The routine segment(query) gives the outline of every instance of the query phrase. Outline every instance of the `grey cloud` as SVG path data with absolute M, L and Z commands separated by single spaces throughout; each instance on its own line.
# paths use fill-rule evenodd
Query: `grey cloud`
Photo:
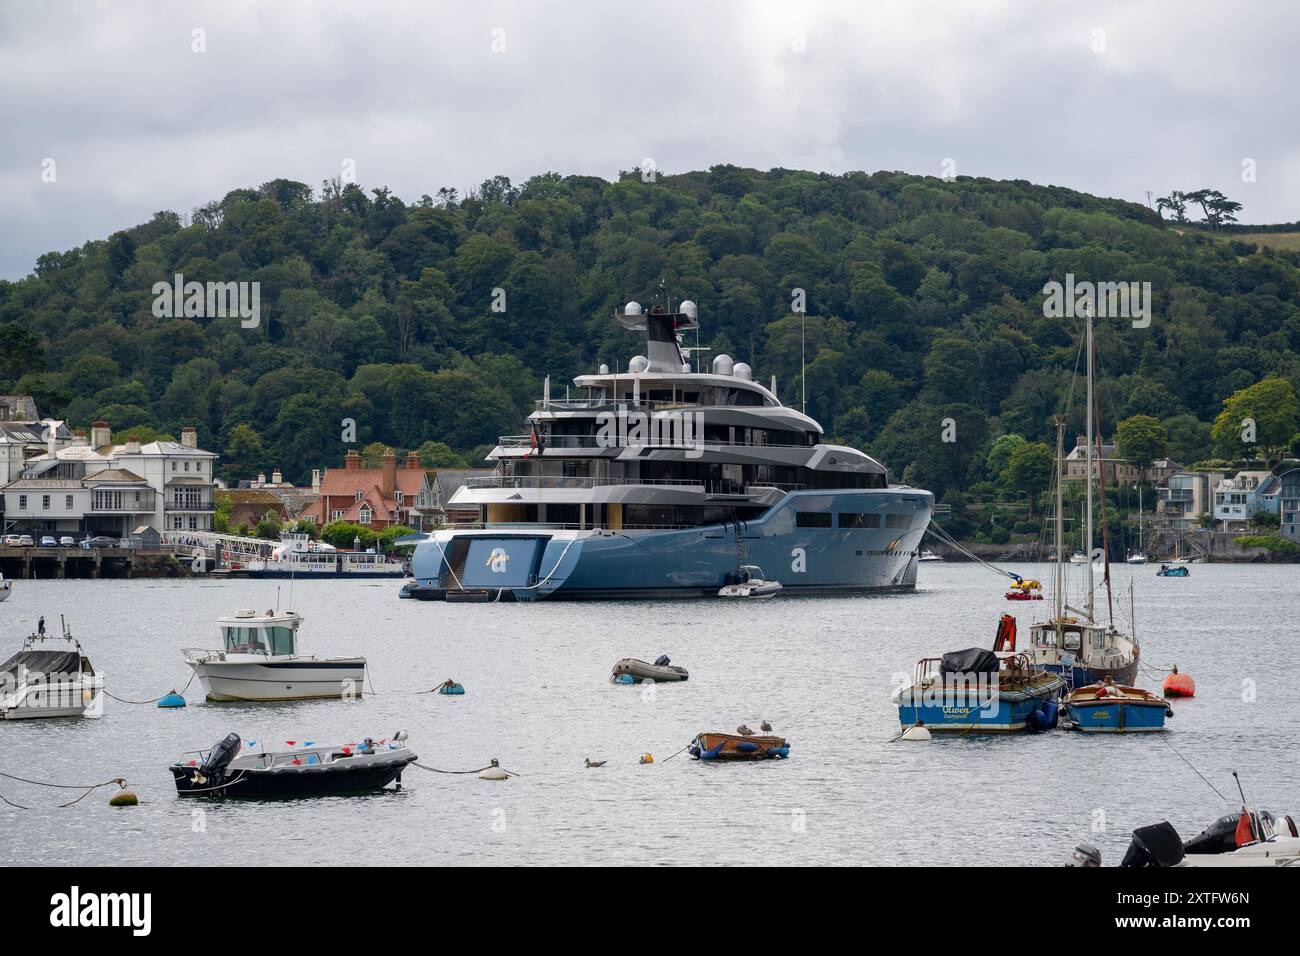
M 1300 149 L 1288 132 L 1299 98 L 1289 65 L 1300 12 L 1282 3 L 1053 4 L 1023 0 L 958 3 L 593 2 L 488 4 L 359 2 L 85 4 L 57 2 L 0 5 L 0 277 L 17 278 L 29 272 L 36 257 L 146 220 L 159 208 L 186 212 L 233 189 L 282 176 L 315 184 L 338 173 L 344 157 L 355 158 L 359 182 L 413 199 L 447 184 L 463 189 L 499 172 L 518 180 L 549 169 L 611 177 L 650 156 L 666 172 L 730 163 L 837 171 L 887 168 L 937 175 L 950 156 L 961 174 L 1032 180 L 1145 202 L 1146 192 L 1211 185 L 1244 202 L 1243 222 L 1289 221 L 1300 217 Z M 1258 162 L 1258 182 L 1241 183 L 1239 164 L 1247 156 Z M 41 183 L 41 160 L 57 161 L 58 182 Z M 190 52 L 194 28 L 206 30 L 207 53 Z M 506 52 L 491 52 L 492 30 L 505 30 Z M 1092 52 L 1093 30 L 1105 30 L 1106 52 Z

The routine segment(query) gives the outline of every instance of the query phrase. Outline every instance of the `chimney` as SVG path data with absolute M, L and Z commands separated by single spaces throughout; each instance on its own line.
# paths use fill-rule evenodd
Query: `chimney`
M 345 470 L 359 470 L 361 463 L 361 457 L 358 451 L 354 449 L 349 449 L 345 456 Z
M 272 484 L 275 486 L 280 486 L 283 482 L 282 473 L 278 468 L 272 472 Z
M 321 469 L 312 469 L 312 489 L 313 493 L 319 494 L 321 489 Z
M 266 485 L 266 478 L 265 473 L 259 472 L 256 482 L 256 487 L 260 489 Z
M 1087 448 L 1087 439 L 1085 435 L 1076 435 L 1076 448 Z
M 76 429 L 73 433 L 72 445 L 77 446 L 86 446 L 88 441 L 86 431 L 83 429 Z
M 396 485 L 396 456 L 392 448 L 386 448 L 382 458 L 382 492 L 385 498 L 390 499 L 395 497 Z
M 93 423 L 90 434 L 90 443 L 92 447 L 97 449 L 109 444 L 111 440 L 111 433 L 108 422 L 100 420 Z
M 186 447 L 193 448 L 197 448 L 197 436 L 195 428 L 187 426 L 181 429 L 181 444 Z
M 138 436 L 131 435 L 127 438 L 124 450 L 125 454 L 135 455 L 140 453 L 141 447 Z
M 418 452 L 414 451 L 410 451 L 407 455 L 405 467 L 411 470 L 418 470 L 421 466 Z

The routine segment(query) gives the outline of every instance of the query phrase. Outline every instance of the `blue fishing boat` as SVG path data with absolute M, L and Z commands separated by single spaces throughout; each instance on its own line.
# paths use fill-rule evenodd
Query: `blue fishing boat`
M 1102 683 L 1080 688 L 1068 695 L 1062 709 L 1062 725 L 1087 733 L 1134 733 L 1163 731 L 1166 718 L 1173 716 L 1173 710 L 1162 698 L 1147 690 L 1106 681 Z
M 1188 577 L 1190 573 L 1189 569 L 1183 565 L 1178 565 L 1162 564 L 1160 568 L 1157 572 L 1157 576 L 1166 577 Z
M 1029 730 L 1046 730 L 1056 726 L 1060 701 L 1065 689 L 1065 679 L 1034 664 L 1028 654 L 1022 653 L 1001 657 L 986 649 L 973 648 L 919 660 L 916 665 L 914 683 L 898 695 L 900 725 L 905 729 L 921 723 L 932 732 L 1014 733 Z

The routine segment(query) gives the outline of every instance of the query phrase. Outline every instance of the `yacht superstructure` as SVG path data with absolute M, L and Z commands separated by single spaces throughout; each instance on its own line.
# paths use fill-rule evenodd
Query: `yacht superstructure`
M 774 391 L 754 381 L 750 366 L 719 354 L 705 373 L 691 370 L 680 336 L 698 328 L 696 305 L 686 300 L 673 312 L 630 304 L 614 317 L 624 329 L 646 333 L 647 349 L 620 372 L 605 367 L 574 379 L 580 397 L 552 399 L 548 390 L 527 421 L 524 435 L 505 436 L 489 456 L 497 465 L 494 475 L 468 481 L 450 500 L 456 510 L 479 509 L 477 522 L 435 532 L 417 547 L 412 563 L 417 597 L 453 599 L 478 593 L 496 599 L 678 597 L 715 595 L 745 565 L 758 564 L 789 593 L 844 592 L 914 588 L 919 543 L 930 518 L 934 497 L 927 491 L 887 484 L 885 467 L 857 449 L 826 443 L 817 421 L 781 403 Z

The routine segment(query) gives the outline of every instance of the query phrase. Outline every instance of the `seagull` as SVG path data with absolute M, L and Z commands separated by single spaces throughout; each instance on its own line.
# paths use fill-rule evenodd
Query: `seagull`
M 769 721 L 764 720 L 760 725 L 760 729 L 765 732 L 771 732 L 773 728 Z
M 401 743 L 407 740 L 409 735 L 405 730 L 399 730 L 393 735 L 392 739 L 396 742 Z
M 744 736 L 752 736 L 754 732 L 743 723 L 736 729 L 738 733 Z
M 604 766 L 607 761 L 593 761 L 589 758 L 585 758 L 585 764 L 587 768 L 598 768 Z

